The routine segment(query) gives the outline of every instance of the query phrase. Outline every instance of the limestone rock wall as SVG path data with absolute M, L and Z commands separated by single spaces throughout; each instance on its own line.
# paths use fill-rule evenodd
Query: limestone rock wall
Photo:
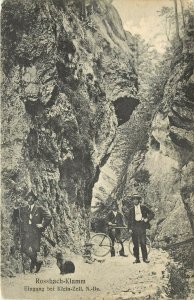
M 112 143 L 114 139 L 117 126 L 127 121 L 138 102 L 136 95 L 137 80 L 133 64 L 132 40 L 124 32 L 121 21 L 116 11 L 108 1 L 89 1 L 86 6 L 83 1 L 48 0 L 44 1 L 32 0 L 4 0 L 2 8 L 2 67 L 3 71 L 2 120 L 2 181 L 3 227 L 2 236 L 3 254 L 9 257 L 10 249 L 14 244 L 12 230 L 10 226 L 13 207 L 16 200 L 22 202 L 27 191 L 31 188 L 37 194 L 39 201 L 50 209 L 53 217 L 53 225 L 55 238 L 73 250 L 79 252 L 88 232 L 88 211 L 90 207 L 93 185 L 98 179 L 100 166 L 104 164 L 109 156 Z

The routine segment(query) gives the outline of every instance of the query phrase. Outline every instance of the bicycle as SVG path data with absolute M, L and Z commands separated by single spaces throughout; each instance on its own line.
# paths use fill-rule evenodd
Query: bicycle
M 108 255 L 111 251 L 112 246 L 112 242 L 110 238 L 107 234 L 103 233 L 96 233 L 91 237 L 90 242 L 92 246 L 91 252 L 93 253 L 91 254 L 97 257 L 103 257 Z M 133 246 L 132 237 L 129 238 L 129 241 L 128 238 L 129 237 L 127 237 L 120 241 L 124 244 L 128 239 L 128 245 L 128 249 L 131 255 L 134 256 L 133 251 Z M 151 242 L 150 238 L 146 236 L 146 243 L 148 255 L 150 253 L 151 249 Z M 115 242 L 114 247 L 117 248 L 117 253 L 121 249 L 121 245 L 119 241 L 117 240 L 115 240 Z M 127 229 L 127 227 L 112 227 L 115 229 Z

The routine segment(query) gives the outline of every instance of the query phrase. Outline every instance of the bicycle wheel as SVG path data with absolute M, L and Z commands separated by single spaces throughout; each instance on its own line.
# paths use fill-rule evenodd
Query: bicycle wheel
M 146 240 L 147 254 L 149 254 L 151 250 L 151 241 L 146 235 Z M 129 252 L 132 253 L 130 254 L 134 256 L 133 251 L 133 247 L 134 247 L 132 239 L 132 236 L 129 241 Z M 141 251 L 141 247 L 139 244 L 139 248 L 140 258 L 142 254 Z
M 105 256 L 110 252 L 112 243 L 110 238 L 106 234 L 100 233 L 96 233 L 90 240 L 91 245 L 92 243 L 92 254 L 96 256 L 101 257 Z

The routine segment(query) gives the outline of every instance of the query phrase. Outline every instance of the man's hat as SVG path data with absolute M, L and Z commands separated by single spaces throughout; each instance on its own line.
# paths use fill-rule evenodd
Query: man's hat
M 31 196 L 33 197 L 35 201 L 38 200 L 37 197 L 32 190 L 30 191 L 29 191 L 25 197 L 26 199 Z
M 136 193 L 137 194 L 134 194 L 130 197 L 133 199 L 137 198 L 135 199 L 141 199 L 141 196 L 140 195 Z

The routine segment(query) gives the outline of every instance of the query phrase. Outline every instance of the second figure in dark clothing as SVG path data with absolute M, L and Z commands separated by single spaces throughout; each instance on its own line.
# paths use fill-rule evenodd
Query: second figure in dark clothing
M 107 217 L 108 233 L 109 236 L 112 242 L 111 255 L 111 256 L 115 256 L 115 251 L 114 244 L 115 246 L 115 241 L 117 241 L 119 242 L 121 246 L 121 250 L 119 252 L 120 256 L 127 256 L 124 252 L 124 247 L 121 238 L 121 229 L 119 228 L 113 228 L 116 227 L 124 227 L 125 225 L 123 215 L 119 212 L 117 203 L 114 203 L 112 207 L 112 210 L 108 213 Z

